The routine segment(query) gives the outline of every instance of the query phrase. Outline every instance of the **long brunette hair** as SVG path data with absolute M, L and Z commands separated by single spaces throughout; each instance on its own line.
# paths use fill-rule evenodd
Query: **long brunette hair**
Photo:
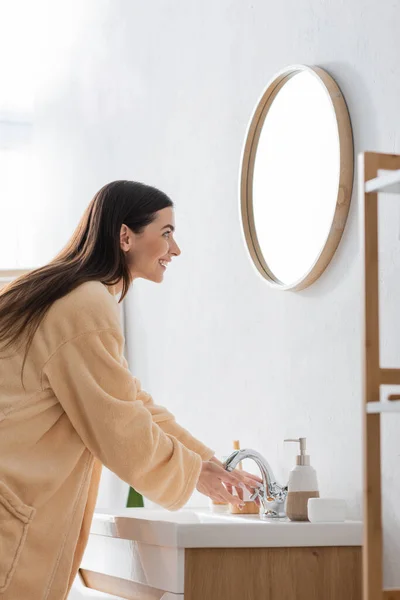
M 98 191 L 88 206 L 70 240 L 57 256 L 49 263 L 17 278 L 0 291 L 0 348 L 6 349 L 17 343 L 23 335 L 26 345 L 24 363 L 34 335 L 44 316 L 52 304 L 81 284 L 88 281 L 97 280 L 107 285 L 113 285 L 122 280 L 123 286 L 120 301 L 124 298 L 128 291 L 131 281 L 125 255 L 120 246 L 120 230 L 123 223 L 138 235 L 144 228 L 154 220 L 158 211 L 168 207 L 173 207 L 173 203 L 167 195 L 153 187 L 133 181 L 120 180 L 109 183 Z

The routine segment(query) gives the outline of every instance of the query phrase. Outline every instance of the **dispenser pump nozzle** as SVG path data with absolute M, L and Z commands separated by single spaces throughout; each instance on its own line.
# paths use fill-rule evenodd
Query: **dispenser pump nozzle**
M 310 464 L 310 456 L 306 454 L 306 438 L 304 437 L 299 437 L 301 438 L 293 439 L 286 439 L 283 441 L 288 442 L 295 442 L 300 444 L 300 453 L 296 458 L 296 464 L 302 466 L 309 466 Z

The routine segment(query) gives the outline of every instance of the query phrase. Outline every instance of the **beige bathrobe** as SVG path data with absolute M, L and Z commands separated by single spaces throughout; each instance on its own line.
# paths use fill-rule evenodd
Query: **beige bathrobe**
M 64 600 L 76 574 L 86 545 L 95 504 L 102 464 L 106 466 L 148 498 L 170 510 L 181 508 L 192 494 L 199 477 L 202 460 L 211 459 L 213 452 L 180 427 L 169 412 L 155 404 L 128 370 L 123 354 L 124 342 L 116 300 L 108 288 L 99 282 L 87 282 L 54 303 L 37 330 L 25 365 L 22 386 L 21 373 L 23 350 L 0 352 L 0 600 Z

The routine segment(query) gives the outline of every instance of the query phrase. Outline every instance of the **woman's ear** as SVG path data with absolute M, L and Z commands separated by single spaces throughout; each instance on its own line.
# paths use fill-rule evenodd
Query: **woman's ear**
M 120 233 L 120 245 L 121 249 L 125 252 L 127 252 L 132 249 L 133 243 L 133 234 L 131 230 L 124 224 L 121 226 Z

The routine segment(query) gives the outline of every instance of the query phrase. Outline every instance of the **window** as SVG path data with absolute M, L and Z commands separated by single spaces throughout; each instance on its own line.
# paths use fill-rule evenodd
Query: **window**
M 24 237 L 28 223 L 26 207 L 29 203 L 30 195 L 29 191 L 33 165 L 31 153 L 34 106 L 34 78 L 32 42 L 32 21 L 28 3 L 15 0 L 0 4 L 0 79 L 1 83 L 0 102 L 0 270 L 31 266 L 20 264 L 20 245 Z

